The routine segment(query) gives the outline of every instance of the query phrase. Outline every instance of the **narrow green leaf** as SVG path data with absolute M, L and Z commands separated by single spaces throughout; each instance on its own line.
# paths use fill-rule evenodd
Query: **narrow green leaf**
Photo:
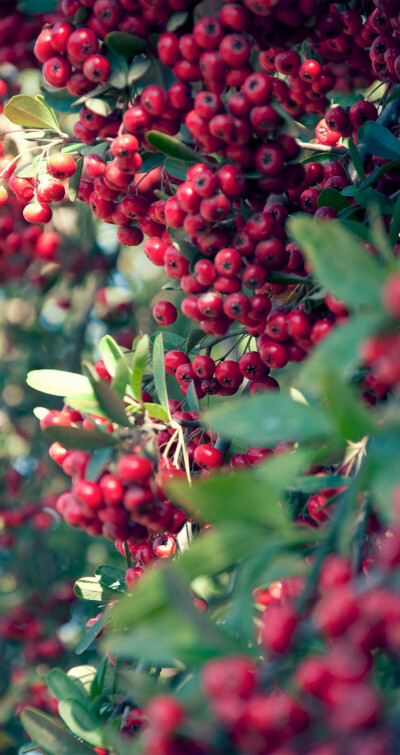
M 358 239 L 346 230 L 339 221 L 334 220 L 329 222 L 329 234 L 325 223 L 317 223 L 309 216 L 299 214 L 290 220 L 290 234 L 300 246 L 312 264 L 315 274 L 331 293 L 351 306 L 365 306 L 381 308 L 381 297 L 380 286 L 384 279 L 384 273 L 375 260 L 361 245 Z
M 35 370 L 28 373 L 27 378 L 27 383 L 30 387 L 48 394 L 58 396 L 74 396 L 90 399 L 93 395 L 93 391 L 87 378 L 79 374 L 63 371 L 46 369 L 44 370 Z
M 111 65 L 111 74 L 107 83 L 111 86 L 117 89 L 123 89 L 127 84 L 128 73 L 129 71 L 128 64 L 125 57 L 117 52 L 114 48 L 109 45 L 105 49 L 105 54 Z
M 104 448 L 100 448 L 94 451 L 91 455 L 91 457 L 85 471 L 85 478 L 96 483 L 112 456 L 113 450 L 109 447 Z
M 152 418 L 158 419 L 164 422 L 169 422 L 169 416 L 167 411 L 163 407 L 158 404 L 150 403 L 145 403 L 144 406 L 147 411 Z
M 75 650 L 75 654 L 79 655 L 86 651 L 90 647 L 94 641 L 100 634 L 106 624 L 110 618 L 110 614 L 108 610 L 95 622 L 85 634 L 78 644 Z
M 185 353 L 189 353 L 193 350 L 194 346 L 198 344 L 204 337 L 204 331 L 199 328 L 193 328 L 190 332 L 186 342 Z
M 111 384 L 113 389 L 118 395 L 122 399 L 124 398 L 126 390 L 130 375 L 129 369 L 125 359 L 121 358 L 117 363 L 114 377 Z
M 66 673 L 57 668 L 53 668 L 46 676 L 46 683 L 50 690 L 58 701 L 69 699 L 74 699 L 79 701 L 86 706 L 88 705 L 88 698 L 83 687 L 79 682 L 68 677 Z
M 343 196 L 341 192 L 334 188 L 329 188 L 321 191 L 320 195 L 318 197 L 318 207 L 330 207 L 337 212 L 349 207 L 350 203 L 348 199 L 344 196 Z
M 164 365 L 165 359 L 164 354 L 163 335 L 162 333 L 158 333 L 155 339 L 153 347 L 153 354 L 152 363 L 154 383 L 159 401 L 161 405 L 169 415 L 169 409 L 166 382 L 165 366 Z
M 348 441 L 357 441 L 374 431 L 376 426 L 372 416 L 362 407 L 353 391 L 344 383 L 340 379 L 335 371 L 329 370 L 322 376 L 322 393 L 331 416 L 343 438 Z
M 176 178 L 185 181 L 186 179 L 187 167 L 187 163 L 182 160 L 168 157 L 165 162 L 165 167 L 166 171 Z
M 355 169 L 359 177 L 363 181 L 365 181 L 366 177 L 365 169 L 358 150 L 352 137 L 350 137 L 348 141 L 348 147 L 350 152 L 350 156 L 353 163 Z
M 69 179 L 68 188 L 68 195 L 69 201 L 73 203 L 76 199 L 79 189 L 80 181 L 82 173 L 83 167 L 83 159 L 81 158 L 77 160 L 77 165 L 76 170 L 73 176 Z
M 199 163 L 200 155 L 175 138 L 154 130 L 151 130 L 145 133 L 147 141 L 160 152 L 170 157 L 189 163 Z
M 144 54 L 140 53 L 134 57 L 129 67 L 128 78 L 128 83 L 131 84 L 136 81 L 142 78 L 147 72 L 150 68 L 152 64 L 150 58 Z
M 57 723 L 52 717 L 33 708 L 25 708 L 21 715 L 21 721 L 24 728 L 30 736 L 47 755 L 93 755 L 92 748 L 81 742 Z
M 114 422 L 123 426 L 131 426 L 125 411 L 125 406 L 123 401 L 115 390 L 106 382 L 98 378 L 97 374 L 91 365 L 87 362 L 82 362 L 82 368 L 91 384 L 95 395 L 106 416 Z
M 307 406 L 292 399 L 288 394 L 274 391 L 255 396 L 242 396 L 234 401 L 222 404 L 205 413 L 205 420 L 212 429 L 228 439 L 233 438 L 254 445 L 260 445 L 268 447 L 282 441 L 289 441 L 312 442 L 329 438 L 335 435 L 335 426 L 328 414 L 319 408 L 312 406 Z
M 4 114 L 10 121 L 20 126 L 38 128 L 49 130 L 58 130 L 59 126 L 54 114 L 49 107 L 38 99 L 29 95 L 19 94 L 11 98 L 4 107 Z
M 195 386 L 193 381 L 191 381 L 188 388 L 186 395 L 187 402 L 191 410 L 198 412 L 200 412 L 200 406 L 198 398 L 196 392 Z
M 100 350 L 102 359 L 108 371 L 113 378 L 115 376 L 117 364 L 120 359 L 125 359 L 124 353 L 117 343 L 110 335 L 105 335 L 100 342 Z
M 91 686 L 90 694 L 92 700 L 103 692 L 106 675 L 108 659 L 105 657 L 103 657 L 100 662 Z
M 54 426 L 50 425 L 45 428 L 43 432 L 46 438 L 52 442 L 58 441 L 62 446 L 72 449 L 80 449 L 89 451 L 93 451 L 97 449 L 104 449 L 114 445 L 119 441 L 109 433 L 101 433 L 100 431 L 77 428 L 70 426 Z
M 143 375 L 149 353 L 150 343 L 148 335 L 143 335 L 136 347 L 133 360 L 132 369 L 132 384 L 133 395 L 138 401 L 142 402 L 142 383 Z

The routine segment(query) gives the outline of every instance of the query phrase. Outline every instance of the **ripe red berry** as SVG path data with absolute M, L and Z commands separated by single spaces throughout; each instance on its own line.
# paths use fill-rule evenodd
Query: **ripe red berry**
M 196 464 L 200 467 L 207 469 L 219 467 L 224 463 L 224 456 L 222 452 L 216 448 L 211 446 L 207 444 L 202 444 L 197 446 L 194 452 L 194 460 Z
M 177 318 L 177 311 L 175 306 L 171 302 L 165 301 L 160 301 L 155 304 L 153 311 L 153 318 L 157 321 L 159 325 L 166 326 L 173 324 Z
M 84 62 L 83 67 L 83 73 L 90 82 L 98 83 L 106 82 L 109 78 L 111 73 L 111 66 L 109 60 L 103 55 L 97 53 L 87 57 Z
M 136 483 L 140 484 L 146 482 L 152 473 L 153 469 L 151 462 L 145 457 L 137 455 L 125 455 L 117 462 L 117 475 L 123 483 Z
M 194 358 L 192 365 L 194 372 L 196 376 L 202 379 L 207 379 L 213 377 L 215 370 L 216 366 L 214 361 L 211 357 L 206 355 L 202 355 Z
M 76 163 L 73 157 L 67 153 L 58 152 L 50 156 L 47 162 L 47 172 L 54 178 L 62 180 L 69 178 L 76 172 Z

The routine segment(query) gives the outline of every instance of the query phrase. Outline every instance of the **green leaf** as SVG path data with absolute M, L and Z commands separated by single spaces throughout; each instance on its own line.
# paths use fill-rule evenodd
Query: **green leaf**
M 58 396 L 75 396 L 89 399 L 93 397 L 93 391 L 87 378 L 78 374 L 65 371 L 46 369 L 44 370 L 35 370 L 28 373 L 27 378 L 27 383 L 30 387 L 48 394 Z
M 400 158 L 400 143 L 391 131 L 376 121 L 372 121 L 364 124 L 358 131 L 358 142 L 366 145 L 367 151 L 376 156 L 386 159 L 395 160 Z
M 99 695 L 103 692 L 106 676 L 108 660 L 106 657 L 103 657 L 100 662 L 92 682 L 90 692 L 91 699 L 93 699 Z
M 112 380 L 112 388 L 118 395 L 122 399 L 124 398 L 126 390 L 130 375 L 130 371 L 127 364 L 125 359 L 122 358 L 117 362 L 116 367 L 115 374 Z
M 118 89 L 122 89 L 127 86 L 127 81 L 129 69 L 128 64 L 125 57 L 108 44 L 104 53 L 109 61 L 111 66 L 111 74 L 108 80 L 107 84 Z M 115 32 L 117 35 L 120 32 Z
M 157 404 L 151 403 L 145 403 L 144 406 L 147 411 L 152 418 L 158 419 L 164 422 L 169 423 L 169 416 L 167 411 L 161 406 Z
M 188 11 L 181 12 L 176 12 L 171 15 L 168 20 L 166 24 L 166 31 L 173 32 L 184 24 L 188 18 Z
M 145 133 L 147 141 L 160 152 L 170 157 L 189 163 L 197 163 L 200 159 L 200 155 L 175 138 L 154 130 L 151 130 Z
M 34 97 L 27 95 L 19 94 L 11 98 L 4 107 L 4 115 L 12 122 L 21 126 L 39 128 L 47 130 L 58 130 L 59 126 L 54 114 L 45 103 Z
M 123 426 L 131 426 L 125 411 L 125 406 L 123 401 L 115 390 L 106 382 L 98 378 L 97 374 L 91 365 L 87 362 L 82 362 L 82 369 L 86 374 L 92 386 L 95 395 L 102 409 L 107 417 L 114 422 Z
M 98 480 L 105 467 L 108 463 L 112 456 L 112 448 L 108 447 L 100 448 L 94 451 L 91 455 L 91 457 L 85 471 L 85 479 L 95 482 Z
M 68 699 L 60 702 L 58 710 L 60 716 L 71 731 L 85 741 L 94 746 L 101 746 L 103 743 L 103 736 L 100 727 L 100 721 L 88 708 L 84 706 L 78 701 L 74 699 Z
M 302 367 L 296 386 L 314 395 L 319 393 L 321 376 L 325 374 L 327 370 L 332 369 L 339 375 L 342 380 L 347 380 L 352 377 L 361 361 L 360 347 L 364 340 L 378 332 L 386 320 L 385 315 L 374 312 L 352 317 L 345 325 L 336 326 L 332 331 L 315 349 Z
M 358 239 L 346 230 L 338 220 L 330 221 L 328 227 L 323 223 L 316 223 L 310 216 L 298 215 L 290 220 L 290 234 L 300 246 L 312 264 L 314 272 L 323 285 L 337 298 L 346 302 L 352 307 L 357 306 L 381 307 L 381 295 L 380 286 L 384 279 L 384 273 L 375 260 L 361 245 Z
M 289 441 L 312 442 L 329 438 L 335 434 L 335 425 L 327 413 L 316 407 L 308 406 L 293 400 L 288 394 L 273 392 L 255 396 L 242 396 L 238 399 L 222 404 L 211 410 L 205 412 L 205 420 L 210 427 L 227 439 L 233 438 L 254 445 L 259 445 L 268 447 L 282 441 Z
M 129 67 L 128 78 L 128 83 L 131 84 L 136 81 L 140 79 L 150 68 L 152 64 L 150 59 L 146 55 L 141 53 L 135 56 L 132 61 Z
M 167 331 L 162 334 L 164 347 L 167 350 L 174 350 L 172 349 L 184 350 L 186 340 L 185 337 L 172 331 Z M 150 341 L 153 345 L 159 333 L 153 333 L 150 338 Z
M 72 449 L 80 449 L 88 451 L 93 451 L 99 449 L 104 449 L 117 444 L 118 440 L 109 433 L 101 433 L 100 431 L 77 428 L 70 426 L 66 426 L 48 425 L 43 431 L 46 438 L 52 442 L 58 441 L 62 446 Z
M 336 212 L 340 212 L 343 209 L 349 207 L 350 203 L 342 194 L 341 192 L 334 188 L 329 188 L 321 191 L 320 195 L 318 197 L 318 207 L 329 207 L 333 208 Z
M 57 10 L 58 0 L 18 0 L 17 8 L 21 13 L 32 14 L 32 15 L 36 14 L 51 13 Z
M 83 168 L 83 159 L 81 158 L 77 160 L 77 165 L 76 170 L 73 176 L 69 179 L 68 186 L 68 197 L 70 202 L 73 203 L 76 199 L 79 189 L 80 182 Z
M 50 716 L 32 708 L 25 708 L 21 715 L 21 721 L 24 728 L 30 736 L 47 755 L 93 755 L 92 748 L 81 742 L 63 728 Z
M 343 438 L 348 441 L 358 441 L 375 430 L 376 426 L 372 416 L 362 407 L 353 391 L 344 383 L 340 379 L 334 371 L 330 369 L 322 378 L 322 393 L 326 402 L 327 407 L 331 414 L 332 418 Z
M 134 354 L 132 369 L 132 385 L 133 395 L 138 401 L 142 402 L 142 380 L 149 353 L 150 343 L 148 335 L 143 335 L 137 345 Z
M 185 351 L 188 354 L 193 350 L 194 346 L 198 344 L 204 337 L 204 331 L 199 328 L 193 328 L 190 332 L 186 342 L 186 346 Z
M 168 173 L 177 178 L 184 181 L 186 180 L 187 167 L 187 163 L 180 159 L 176 159 L 168 157 L 165 162 L 165 168 Z
M 121 591 L 117 589 L 112 589 L 101 584 L 100 577 L 82 577 L 74 584 L 74 591 L 77 596 L 85 600 L 100 603 L 107 603 L 108 601 L 115 600 L 119 595 Z
M 146 41 L 143 39 L 135 35 L 123 32 L 113 31 L 108 34 L 105 38 L 106 44 L 115 52 L 124 57 L 133 57 L 136 53 L 144 51 L 146 48 Z
M 106 117 L 112 112 L 115 102 L 115 98 L 111 99 L 93 97 L 87 99 L 85 103 L 86 107 L 93 112 L 97 114 L 102 115 Z
M 381 436 L 376 435 L 372 438 L 368 452 L 368 462 L 370 473 L 370 488 L 374 500 L 377 504 L 379 513 L 388 522 L 392 521 L 395 515 L 392 504 L 393 487 L 398 486 L 400 474 L 400 466 L 399 462 L 400 454 L 400 436 L 397 427 L 395 432 L 388 432 Z
M 163 333 L 158 333 L 155 339 L 153 347 L 152 369 L 153 371 L 154 384 L 156 389 L 157 395 L 161 405 L 170 416 L 169 410 L 164 361 L 165 363 L 163 337 Z
M 125 359 L 125 354 L 115 340 L 109 335 L 105 335 L 100 342 L 100 348 L 101 356 L 106 368 L 112 377 L 115 377 L 117 365 L 120 359 Z
M 174 233 L 174 229 L 168 227 L 167 230 L 170 234 L 173 240 L 173 246 L 179 250 L 184 257 L 190 261 L 194 260 L 199 254 L 199 250 L 196 245 L 182 239 L 177 238 L 176 230 Z
M 94 641 L 100 634 L 106 624 L 110 618 L 110 614 L 107 610 L 86 632 L 85 634 L 78 644 L 75 650 L 75 654 L 79 655 L 86 651 L 90 647 Z
M 142 159 L 142 163 L 140 168 L 140 172 L 144 173 L 148 173 L 163 162 L 164 158 L 162 155 L 148 152 L 145 152 L 141 154 Z
M 363 181 L 365 181 L 366 175 L 363 163 L 358 150 L 352 137 L 350 137 L 348 141 L 348 147 L 350 152 L 350 156 L 353 163 L 355 169 L 359 177 Z
M 390 242 L 392 247 L 394 247 L 398 241 L 400 232 L 400 197 L 398 197 L 394 206 L 393 211 L 393 215 L 390 228 Z
M 80 701 L 84 705 L 88 706 L 88 698 L 83 687 L 79 682 L 74 680 L 67 676 L 67 674 L 58 668 L 54 668 L 46 675 L 46 683 L 50 690 L 58 701 L 73 699 Z
M 200 412 L 200 406 L 195 387 L 193 380 L 189 384 L 186 395 L 186 399 L 190 409 L 197 412 Z
M 349 478 L 345 476 L 332 474 L 330 475 L 306 475 L 296 478 L 288 486 L 290 490 L 299 491 L 310 494 L 318 491 L 324 488 L 343 486 L 347 487 L 349 483 Z
M 101 565 L 96 569 L 95 576 L 99 578 L 102 586 L 123 591 L 127 590 L 126 589 L 125 576 L 125 572 L 121 569 L 107 565 Z
M 302 471 L 306 471 L 311 458 L 309 453 L 297 451 L 293 453 L 280 454 L 273 457 L 256 469 L 229 476 L 222 474 L 194 482 L 191 487 L 179 481 L 172 482 L 169 486 L 174 499 L 193 512 L 198 512 L 206 522 L 246 521 L 268 527 L 268 531 L 279 530 L 286 532 L 290 525 L 288 517 L 283 507 L 278 505 L 288 485 Z

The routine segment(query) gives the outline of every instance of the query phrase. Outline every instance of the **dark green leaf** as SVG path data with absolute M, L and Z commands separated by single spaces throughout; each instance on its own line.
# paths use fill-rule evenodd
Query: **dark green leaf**
M 100 578 L 100 582 L 104 587 L 108 587 L 112 589 L 116 589 L 126 591 L 125 575 L 125 571 L 121 569 L 107 565 L 101 565 L 96 569 L 95 576 Z
M 164 361 L 165 362 L 163 339 L 163 333 L 158 333 L 155 339 L 153 347 L 153 353 L 152 364 L 154 383 L 159 401 L 161 405 L 169 415 L 169 410 Z
M 256 470 L 247 471 L 233 476 L 218 475 L 199 481 L 194 481 L 191 487 L 179 481 L 172 482 L 170 487 L 173 497 L 192 512 L 199 512 L 203 519 L 208 522 L 240 521 L 241 520 L 266 526 L 268 531 L 279 530 L 286 532 L 290 525 L 288 517 L 282 505 L 278 505 L 288 485 L 301 471 L 306 470 L 311 458 L 309 453 L 299 452 L 280 454 L 267 461 Z
M 48 425 L 43 432 L 46 438 L 52 442 L 58 441 L 62 446 L 72 449 L 80 449 L 89 451 L 93 451 L 97 449 L 104 449 L 114 445 L 119 441 L 109 433 L 102 433 L 94 429 L 88 430 L 70 426 Z
M 348 141 L 348 147 L 350 152 L 350 156 L 353 163 L 355 169 L 359 177 L 363 181 L 365 181 L 366 175 L 363 163 L 357 148 L 354 141 L 351 136 Z
M 199 343 L 205 335 L 203 330 L 199 328 L 195 328 L 191 330 L 187 339 L 185 351 L 186 353 L 190 353 L 193 349 L 195 345 Z
M 34 127 L 47 130 L 58 130 L 58 123 L 51 109 L 44 103 L 38 99 L 27 95 L 19 94 L 11 98 L 4 107 L 4 114 L 10 121 L 18 125 L 26 127 Z
M 81 742 L 63 728 L 51 717 L 33 708 L 25 708 L 21 715 L 21 721 L 24 728 L 30 736 L 47 755 L 93 755 L 92 748 Z
M 48 13 L 56 11 L 58 3 L 58 0 L 18 0 L 17 8 L 21 13 L 25 13 L 29 15 Z
M 334 188 L 329 188 L 321 191 L 321 192 L 318 198 L 318 207 L 328 207 L 333 208 L 337 212 L 349 206 L 349 201 L 343 196 L 341 192 Z
M 200 411 L 200 406 L 195 387 L 193 380 L 189 384 L 186 395 L 186 399 L 190 409 L 199 413 Z
M 205 420 L 212 429 L 228 439 L 235 438 L 251 445 L 260 445 L 268 447 L 282 441 L 292 441 L 311 442 L 328 438 L 335 434 L 335 427 L 331 418 L 319 408 L 306 405 L 292 399 L 288 394 L 273 391 L 260 395 L 254 396 L 242 396 L 238 399 L 222 404 L 205 413 Z
M 386 159 L 395 160 L 400 158 L 400 143 L 391 131 L 376 121 L 372 121 L 364 124 L 358 131 L 358 142 L 364 144 L 370 153 L 376 156 Z
M 113 31 L 106 35 L 105 42 L 110 48 L 121 56 L 130 57 L 134 56 L 136 53 L 144 51 L 146 48 L 146 43 L 144 39 L 140 38 L 135 35 L 123 32 Z
M 292 483 L 289 485 L 289 489 L 299 491 L 306 493 L 313 493 L 325 488 L 341 486 L 347 486 L 349 483 L 349 478 L 342 475 L 305 475 L 294 479 Z
M 135 56 L 129 67 L 128 78 L 128 83 L 130 84 L 139 79 L 150 69 L 151 65 L 151 61 L 146 55 L 141 53 Z
M 159 165 L 164 161 L 164 157 L 161 155 L 148 152 L 145 152 L 141 154 L 142 159 L 142 163 L 140 168 L 140 172 L 145 173 L 149 172 Z
M 132 389 L 134 398 L 141 402 L 142 400 L 142 382 L 144 370 L 148 359 L 150 342 L 148 335 L 143 335 L 137 345 L 134 353 L 134 357 L 132 367 Z
M 48 89 L 42 85 L 40 89 L 43 94 L 47 104 L 59 111 L 61 113 L 69 113 L 76 100 L 68 91 L 68 89 Z
M 168 233 L 172 231 L 170 234 L 173 240 L 173 246 L 178 249 L 183 256 L 190 261 L 194 259 L 199 253 L 199 249 L 196 245 L 182 239 L 177 238 L 177 233 L 173 234 L 173 229 L 167 228 Z
M 110 615 L 109 611 L 108 611 L 103 613 L 103 614 L 87 631 L 76 647 L 75 651 L 78 656 L 88 649 L 99 635 L 109 619 L 110 619 Z
M 84 705 L 88 705 L 88 699 L 83 686 L 79 681 L 71 679 L 64 671 L 54 668 L 46 675 L 46 683 L 52 693 L 58 701 L 69 699 L 75 699 L 80 701 Z
M 201 156 L 175 138 L 154 130 L 150 130 L 146 134 L 147 141 L 160 152 L 170 157 L 189 163 L 198 163 Z
M 311 261 L 315 274 L 334 296 L 352 306 L 365 306 L 381 308 L 381 293 L 380 289 L 384 278 L 384 273 L 375 260 L 361 245 L 358 239 L 346 230 L 338 220 L 330 221 L 328 227 L 323 223 L 317 223 L 309 216 L 299 215 L 290 219 L 290 233 Z
M 86 374 L 92 386 L 95 395 L 102 409 L 107 417 L 117 424 L 124 426 L 131 426 L 125 411 L 125 406 L 123 401 L 115 390 L 106 382 L 98 378 L 97 374 L 91 365 L 87 362 L 83 362 L 82 369 Z
M 342 225 L 349 229 L 353 234 L 358 235 L 363 241 L 370 242 L 370 232 L 369 228 L 365 225 L 359 222 L 353 220 L 347 219 L 342 219 Z
M 83 167 L 83 159 L 81 158 L 77 160 L 77 166 L 74 175 L 69 179 L 68 186 L 68 197 L 70 202 L 74 202 L 78 194 L 80 181 Z
M 361 344 L 367 338 L 378 332 L 386 320 L 383 314 L 374 312 L 351 318 L 346 324 L 335 327 L 331 333 L 319 344 L 305 363 L 300 373 L 297 385 L 310 393 L 315 394 L 319 393 L 321 376 L 329 369 L 335 370 L 342 380 L 347 380 L 353 376 L 357 367 L 361 362 Z
M 90 694 L 91 700 L 103 692 L 106 676 L 108 659 L 105 657 L 103 657 L 100 662 L 98 667 L 94 678 L 91 685 Z
M 107 447 L 95 450 L 91 455 L 90 459 L 85 471 L 85 478 L 90 481 L 97 482 L 102 472 L 112 456 L 112 448 Z
M 172 158 L 168 157 L 165 162 L 165 168 L 168 173 L 177 178 L 184 181 L 186 180 L 186 175 L 188 164 L 182 160 Z
M 400 197 L 398 197 L 394 206 L 393 211 L 393 215 L 390 228 L 390 242 L 393 248 L 398 241 L 400 232 Z
M 122 89 L 127 86 L 128 70 L 129 72 L 128 64 L 125 57 L 108 44 L 105 50 L 105 54 L 111 65 L 111 74 L 108 80 L 107 84 L 118 89 Z M 113 32 L 110 34 L 121 34 L 118 32 Z M 129 37 L 131 35 L 125 35 Z
M 186 340 L 184 336 L 178 334 L 171 331 L 167 331 L 162 334 L 164 347 L 167 350 L 174 350 L 172 349 L 184 350 Z M 153 333 L 150 338 L 150 341 L 153 345 L 159 333 Z

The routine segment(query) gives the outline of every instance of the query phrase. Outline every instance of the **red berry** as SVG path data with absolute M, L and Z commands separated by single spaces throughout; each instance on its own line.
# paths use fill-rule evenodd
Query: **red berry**
M 197 465 L 201 467 L 206 469 L 219 467 L 223 465 L 224 461 L 224 456 L 222 452 L 216 448 L 211 446 L 207 444 L 202 444 L 197 446 L 194 452 L 194 460 Z
M 153 318 L 157 321 L 159 325 L 166 326 L 173 324 L 177 318 L 177 311 L 175 306 L 171 302 L 165 301 L 160 301 L 155 304 L 153 311 Z

